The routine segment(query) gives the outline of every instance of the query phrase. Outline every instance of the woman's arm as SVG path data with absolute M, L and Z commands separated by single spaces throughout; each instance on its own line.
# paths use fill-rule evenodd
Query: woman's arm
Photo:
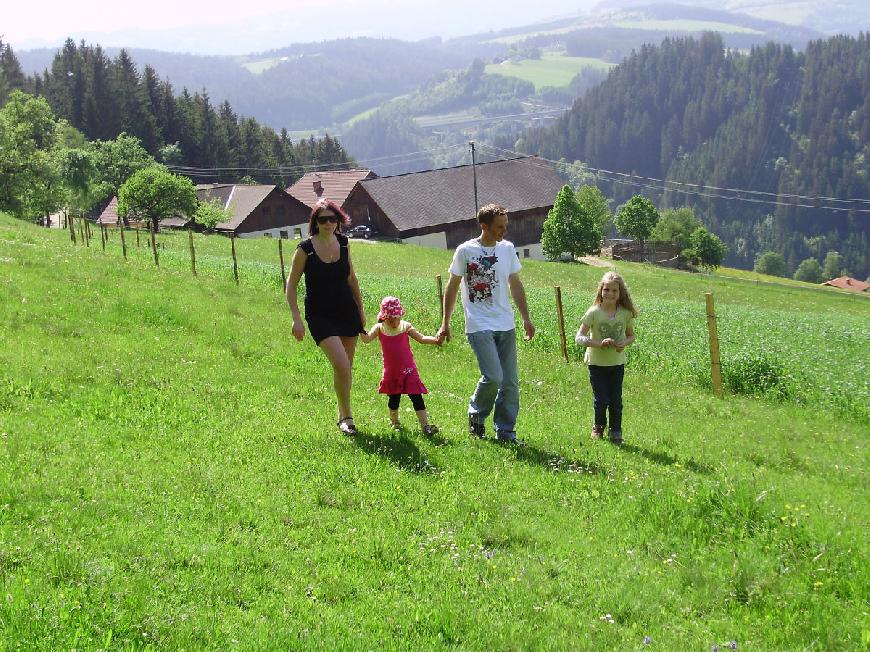
M 292 260 L 290 274 L 288 277 L 285 289 L 286 298 L 291 310 L 293 322 L 292 331 L 293 335 L 298 341 L 302 341 L 305 331 L 301 316 L 299 311 L 297 293 L 298 284 L 303 273 L 307 260 L 307 255 L 301 248 L 297 248 L 294 253 Z
M 361 322 L 363 325 L 367 322 L 358 282 L 352 262 L 350 258 L 350 251 L 348 247 L 348 260 L 350 271 L 348 277 L 348 283 L 351 289 L 354 299 L 357 304 Z
M 443 339 L 436 336 L 426 336 L 419 333 L 412 325 L 407 332 L 409 337 L 422 344 L 431 344 L 440 346 L 443 342 Z

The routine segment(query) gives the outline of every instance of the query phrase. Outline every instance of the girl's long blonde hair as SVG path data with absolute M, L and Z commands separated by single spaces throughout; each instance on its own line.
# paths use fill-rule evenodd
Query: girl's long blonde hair
M 617 305 L 623 307 L 631 312 L 633 317 L 637 317 L 638 311 L 634 305 L 628 288 L 623 278 L 618 273 L 610 271 L 604 274 L 597 287 L 594 300 L 594 304 L 599 305 L 603 303 L 602 292 L 602 287 L 606 284 L 614 281 L 618 283 L 619 289 L 619 297 Z

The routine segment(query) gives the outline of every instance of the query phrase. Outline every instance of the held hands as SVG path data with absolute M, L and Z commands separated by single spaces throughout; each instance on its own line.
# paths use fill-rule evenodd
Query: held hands
M 439 347 L 445 341 L 449 342 L 451 337 L 451 333 L 449 324 L 447 325 L 442 325 L 437 333 L 435 338 L 439 340 Z

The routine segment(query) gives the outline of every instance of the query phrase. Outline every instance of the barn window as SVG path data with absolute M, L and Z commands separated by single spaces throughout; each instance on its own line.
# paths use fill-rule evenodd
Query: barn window
M 282 230 L 279 232 L 280 238 L 285 239 L 289 238 L 288 237 L 288 231 L 284 230 Z
M 523 257 L 525 258 L 529 258 L 530 256 L 530 249 L 526 248 L 524 248 L 523 251 Z

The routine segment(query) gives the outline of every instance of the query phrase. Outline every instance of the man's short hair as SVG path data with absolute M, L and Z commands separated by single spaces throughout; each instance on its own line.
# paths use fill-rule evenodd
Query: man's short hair
M 496 203 L 490 203 L 480 208 L 477 215 L 478 222 L 481 224 L 485 224 L 490 225 L 498 215 L 507 215 L 508 211 L 504 206 Z

